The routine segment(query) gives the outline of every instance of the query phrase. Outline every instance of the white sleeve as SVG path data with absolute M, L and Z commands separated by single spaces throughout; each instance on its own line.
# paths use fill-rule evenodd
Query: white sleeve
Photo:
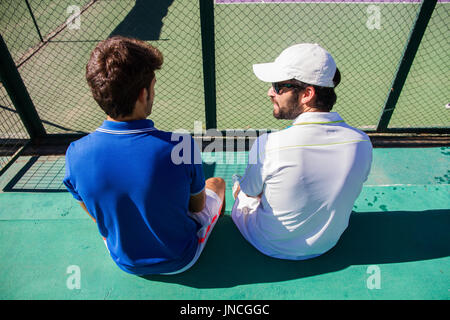
M 264 179 L 263 170 L 265 155 L 265 148 L 267 140 L 267 133 L 257 138 L 250 149 L 248 163 L 244 176 L 240 179 L 240 187 L 243 192 L 248 196 L 255 197 L 262 193 L 264 188 Z

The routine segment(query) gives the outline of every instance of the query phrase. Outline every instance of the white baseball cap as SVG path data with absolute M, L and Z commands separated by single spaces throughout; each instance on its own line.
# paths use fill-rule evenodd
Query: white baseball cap
M 294 79 L 301 81 L 308 84 L 326 87 L 334 87 L 333 78 L 336 72 L 336 64 L 330 53 L 317 44 L 305 43 L 294 45 L 284 50 L 276 59 L 273 63 L 253 64 L 253 70 L 256 76 L 261 80 L 265 82 L 279 82 Z

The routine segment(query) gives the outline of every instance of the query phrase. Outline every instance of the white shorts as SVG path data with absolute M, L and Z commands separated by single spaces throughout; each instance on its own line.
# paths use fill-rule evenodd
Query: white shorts
M 257 209 L 260 204 L 260 199 L 252 197 L 247 196 L 244 192 L 240 191 L 238 194 L 232 209 L 231 216 L 233 221 L 245 239 L 254 246 L 258 248 L 255 242 L 250 235 L 248 229 L 252 227 L 255 222 L 249 220 L 253 219 Z
M 197 233 L 198 240 L 198 244 L 196 252 L 194 258 L 186 266 L 179 270 L 169 273 L 161 273 L 161 275 L 172 275 L 184 272 L 194 265 L 200 256 L 202 252 L 206 245 L 208 239 L 219 217 L 222 207 L 222 202 L 219 196 L 213 191 L 209 189 L 205 189 L 206 195 L 206 200 L 205 207 L 202 211 L 197 213 L 193 213 L 189 212 L 188 215 L 193 219 L 202 225 L 202 227 Z M 104 242 L 107 248 L 107 244 L 104 238 Z
M 260 252 L 271 257 L 280 259 L 297 260 L 304 260 L 313 258 L 318 256 L 320 254 L 300 256 L 290 256 L 276 250 L 270 245 L 270 241 L 263 237 L 255 236 L 255 232 L 252 232 L 257 224 L 256 215 L 261 200 L 257 198 L 247 196 L 244 192 L 240 191 L 235 201 L 231 214 L 232 219 L 244 238 Z
M 222 202 L 219 196 L 213 191 L 209 189 L 205 189 L 206 193 L 206 201 L 205 208 L 201 212 L 195 213 L 188 212 L 190 217 L 202 225 L 202 228 L 197 232 L 198 242 L 197 250 L 193 259 L 186 266 L 179 270 L 169 273 L 165 273 L 161 275 L 172 275 L 184 272 L 194 265 L 199 258 L 202 252 L 206 245 L 208 239 L 219 217 L 222 207 Z

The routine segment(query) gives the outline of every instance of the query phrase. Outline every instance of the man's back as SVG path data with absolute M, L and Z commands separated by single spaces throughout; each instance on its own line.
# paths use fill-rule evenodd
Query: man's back
M 175 164 L 171 159 L 171 153 L 176 141 L 172 142 L 170 133 L 157 130 L 153 126 L 153 122 L 148 119 L 129 122 L 119 122 L 107 121 L 95 132 L 71 144 L 67 152 L 65 184 L 75 197 L 84 202 L 89 212 L 97 222 L 100 233 L 106 240 L 108 248 L 114 261 L 125 271 L 140 274 L 176 271 L 190 261 L 195 254 L 197 246 L 196 232 L 199 227 L 187 214 L 190 195 L 202 191 L 204 187 L 204 178 L 201 164 Z
M 372 156 L 372 146 L 367 135 L 345 124 L 338 114 L 333 112 L 308 112 L 300 115 L 291 126 L 283 130 L 263 136 L 255 143 L 251 150 L 249 160 L 255 162 L 257 156 L 261 157 L 257 164 L 249 166 L 245 175 L 241 181 L 241 190 L 248 195 L 256 196 L 262 192 L 260 204 L 254 214 L 249 215 L 247 225 L 247 236 L 255 241 L 255 246 L 261 251 L 274 257 L 292 259 L 303 259 L 322 254 L 333 247 L 346 227 L 353 205 L 361 190 L 363 183 L 369 174 Z

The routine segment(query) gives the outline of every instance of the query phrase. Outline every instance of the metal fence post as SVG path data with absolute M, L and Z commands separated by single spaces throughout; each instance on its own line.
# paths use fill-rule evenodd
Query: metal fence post
M 415 21 L 413 28 L 410 34 L 392 84 L 376 129 L 377 132 L 384 132 L 386 131 L 405 82 L 427 26 L 438 0 L 423 0 Z
M 205 105 L 206 129 L 217 128 L 216 109 L 216 96 L 215 61 L 215 48 L 214 25 L 214 0 L 199 0 L 200 8 L 201 31 L 203 64 L 203 69 Z
M 2 57 L 0 60 L 0 78 L 5 88 L 31 139 L 33 141 L 38 138 L 42 138 L 47 134 L 31 99 L 20 75 L 13 60 L 5 42 L 4 41 L 2 36 L 0 34 L 0 56 Z
M 33 21 L 33 22 L 38 34 L 41 41 L 42 42 L 44 42 L 43 38 L 41 34 L 40 30 L 34 15 L 28 0 L 25 0 L 25 2 L 27 6 L 29 12 Z

